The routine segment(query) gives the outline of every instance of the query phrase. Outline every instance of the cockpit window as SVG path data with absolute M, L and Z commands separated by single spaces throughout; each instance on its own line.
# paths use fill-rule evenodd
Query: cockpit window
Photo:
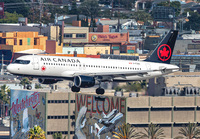
M 12 62 L 15 64 L 29 64 L 30 62 L 30 60 L 16 60 Z

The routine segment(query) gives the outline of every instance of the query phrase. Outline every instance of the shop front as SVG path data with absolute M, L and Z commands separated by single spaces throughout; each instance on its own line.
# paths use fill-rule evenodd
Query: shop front
M 128 31 L 127 33 L 107 33 L 91 32 L 93 33 L 89 33 L 89 39 L 88 39 L 90 44 L 99 44 L 108 45 L 110 46 L 110 50 L 111 54 L 116 54 L 120 53 L 120 52 L 122 45 L 126 45 L 129 41 L 129 35 Z

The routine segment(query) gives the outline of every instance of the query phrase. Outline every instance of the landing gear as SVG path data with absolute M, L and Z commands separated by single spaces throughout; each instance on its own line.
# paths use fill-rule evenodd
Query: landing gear
M 72 86 L 71 89 L 72 92 L 79 92 L 80 90 L 80 88 L 75 86 Z
M 104 89 L 99 87 L 99 88 L 96 89 L 96 94 L 101 94 L 102 96 L 105 92 L 105 90 Z

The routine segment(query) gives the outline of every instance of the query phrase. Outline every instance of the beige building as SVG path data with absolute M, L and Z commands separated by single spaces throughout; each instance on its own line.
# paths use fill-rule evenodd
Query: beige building
M 17 52 L 26 50 L 31 49 L 37 49 L 46 50 L 46 43 L 47 37 L 42 35 L 38 35 L 38 32 L 6 32 L 4 33 L 0 33 L 0 44 L 5 46 L 4 47 L 8 46 L 8 50 L 10 50 L 10 46 L 14 47 L 12 49 L 13 52 Z
M 105 54 L 110 54 L 110 46 L 102 45 L 91 45 L 93 44 L 89 45 L 90 44 L 84 46 L 84 54 L 88 55 L 92 55 Z
M 47 136 L 48 139 L 53 139 L 53 136 L 51 136 L 55 133 L 62 133 L 63 137 L 65 136 L 68 138 L 73 138 L 74 134 L 75 114 L 75 93 L 70 93 L 64 92 L 66 93 L 58 92 L 51 92 L 53 93 L 48 93 L 47 100 L 48 103 L 47 108 L 47 126 L 46 130 Z
M 63 40 L 64 46 L 69 46 L 73 44 L 73 46 L 81 46 L 85 43 L 88 43 L 88 38 L 89 28 L 87 27 L 64 27 L 64 33 Z
M 136 127 L 137 131 L 143 131 L 144 133 L 144 128 L 147 128 L 148 124 L 153 123 L 153 124 L 157 124 L 164 129 L 165 138 L 174 138 L 181 135 L 178 134 L 180 128 L 189 123 L 195 123 L 200 122 L 200 108 L 199 110 L 200 102 L 200 96 L 196 96 L 188 97 L 184 96 L 174 97 L 149 97 L 148 96 L 144 97 L 126 98 L 127 107 L 126 122 L 131 124 Z

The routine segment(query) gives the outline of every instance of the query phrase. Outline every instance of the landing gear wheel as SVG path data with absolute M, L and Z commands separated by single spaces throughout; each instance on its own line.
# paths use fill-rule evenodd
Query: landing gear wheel
M 72 92 L 79 92 L 80 90 L 80 88 L 75 86 L 72 86 L 71 89 Z
M 101 94 L 102 96 L 105 92 L 106 91 L 102 88 L 97 88 L 96 90 L 96 94 Z

